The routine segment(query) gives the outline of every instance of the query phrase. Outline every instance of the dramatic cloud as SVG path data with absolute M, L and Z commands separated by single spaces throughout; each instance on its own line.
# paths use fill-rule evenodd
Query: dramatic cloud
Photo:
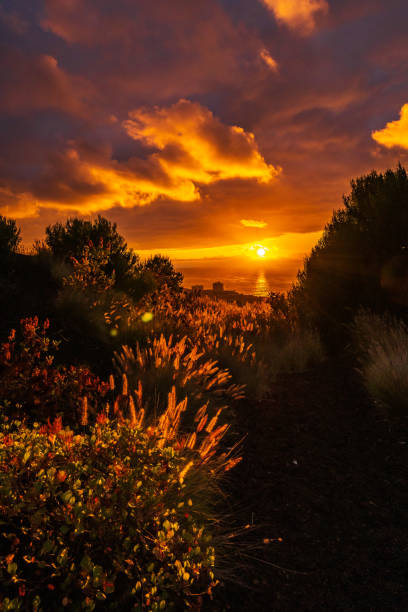
M 268 225 L 265 221 L 259 220 L 241 219 L 240 222 L 243 226 L 247 227 L 258 228 L 263 228 L 267 226 Z
M 35 217 L 38 211 L 38 206 L 30 193 L 18 192 L 14 192 L 10 186 L 4 185 L 0 185 L 0 214 L 7 216 L 10 216 L 16 219 L 23 219 L 33 217 Z
M 326 0 L 261 0 L 274 14 L 276 19 L 290 28 L 299 31 L 303 34 L 311 34 L 315 28 L 315 24 L 316 13 L 327 13 L 329 9 L 328 4 Z
M 407 98 L 408 46 L 406 34 L 407 0 L 194 0 L 114 0 L 0 0 L 0 213 L 19 219 L 25 242 L 41 237 L 46 225 L 73 215 L 102 213 L 116 223 L 128 242 L 138 250 L 173 249 L 195 249 L 205 257 L 204 248 L 228 253 L 231 245 L 263 243 L 292 232 L 287 250 L 280 248 L 279 255 L 291 259 L 303 234 L 311 237 L 324 226 L 349 190 L 350 179 L 371 171 L 408 163 L 408 113 L 404 105 L 399 119 L 396 112 Z M 278 163 L 284 170 L 277 181 Z
M 77 62 L 98 91 L 100 104 L 110 104 L 122 107 L 122 112 L 143 104 L 160 104 L 205 93 L 217 87 L 232 86 L 242 78 L 249 84 L 262 76 L 263 71 L 259 61 L 259 49 L 263 46 L 254 29 L 246 28 L 244 23 L 236 24 L 218 0 L 171 0 L 139 1 L 115 0 L 114 7 L 111 0 L 45 0 L 42 28 L 69 43 L 70 62 Z
M 160 150 L 151 157 L 160 164 L 174 180 L 184 182 L 192 190 L 192 183 L 209 184 L 219 180 L 239 178 L 244 179 L 253 179 L 267 183 L 278 176 L 280 170 L 266 163 L 259 150 L 253 133 L 243 131 L 242 127 L 225 125 L 206 108 L 197 103 L 181 100 L 168 108 L 141 109 L 130 112 L 130 120 L 124 122 L 124 126 L 131 137 Z
M 408 103 L 403 105 L 400 111 L 400 119 L 392 122 L 387 123 L 385 128 L 381 130 L 375 131 L 371 134 L 373 139 L 380 144 L 388 148 L 397 147 L 408 149 Z
M 122 123 L 129 137 L 154 151 L 144 157 L 134 155 L 120 161 L 114 158 L 109 147 L 94 147 L 75 141 L 61 152 L 56 152 L 49 156 L 46 167 L 41 174 L 29 183 L 32 199 L 28 197 L 26 191 L 20 195 L 25 210 L 31 202 L 33 215 L 41 207 L 80 212 L 84 214 L 111 209 L 116 206 L 127 208 L 147 205 L 160 198 L 175 200 L 179 202 L 192 202 L 200 199 L 200 185 L 210 185 L 227 179 L 252 180 L 267 184 L 279 175 L 279 170 L 266 162 L 259 151 L 253 133 L 245 132 L 241 127 L 225 125 L 205 107 L 187 100 L 182 100 L 169 107 L 142 108 L 132 111 L 128 120 Z

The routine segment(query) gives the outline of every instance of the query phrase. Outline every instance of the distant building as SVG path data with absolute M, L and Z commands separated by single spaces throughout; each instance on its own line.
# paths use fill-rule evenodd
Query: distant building
M 197 285 L 193 285 L 192 288 L 193 291 L 200 291 L 204 290 L 204 285 L 200 285 L 201 284 Z
M 219 293 L 225 292 L 224 291 L 224 287 L 223 283 L 219 282 L 214 282 L 213 285 L 213 291 Z

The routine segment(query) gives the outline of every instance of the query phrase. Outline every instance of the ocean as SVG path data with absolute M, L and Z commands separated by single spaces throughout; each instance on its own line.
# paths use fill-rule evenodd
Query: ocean
M 272 291 L 287 291 L 295 279 L 300 260 L 296 260 L 274 260 L 270 262 L 255 262 L 251 265 L 244 266 L 242 262 L 219 260 L 174 261 L 176 270 L 182 272 L 184 277 L 183 286 L 189 289 L 194 285 L 203 285 L 204 289 L 211 289 L 214 282 L 223 282 L 225 290 L 233 290 L 243 294 L 265 297 Z

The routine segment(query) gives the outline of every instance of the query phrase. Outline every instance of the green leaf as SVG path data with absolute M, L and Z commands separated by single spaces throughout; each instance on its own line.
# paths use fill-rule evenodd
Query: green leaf
M 87 571 L 91 571 L 93 569 L 93 565 L 91 560 L 89 556 L 88 555 L 84 555 L 80 563 L 81 568 Z
M 99 600 L 106 600 L 106 594 L 100 591 L 96 594 L 96 598 Z
M 54 542 L 48 539 L 47 539 L 43 545 L 40 552 L 40 555 L 45 554 L 52 550 L 54 546 Z
M 9 574 L 14 575 L 16 574 L 18 567 L 16 563 L 14 562 L 7 564 L 7 570 Z
M 67 561 L 68 557 L 68 550 L 67 548 L 63 548 L 57 557 L 57 561 L 60 565 L 64 565 Z
M 65 503 L 69 503 L 72 496 L 73 495 L 71 490 L 67 490 L 61 497 L 62 501 Z
M 23 457 L 22 462 L 23 465 L 27 463 L 31 456 L 31 451 L 29 448 L 25 453 Z
M 99 577 L 103 574 L 103 570 L 102 566 L 98 565 L 95 565 L 92 570 L 93 577 Z

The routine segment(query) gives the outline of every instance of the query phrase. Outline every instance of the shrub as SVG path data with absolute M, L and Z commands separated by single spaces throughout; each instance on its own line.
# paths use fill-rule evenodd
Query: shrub
M 107 259 L 104 263 L 104 271 L 109 277 L 115 271 L 115 282 L 119 285 L 138 275 L 139 261 L 137 256 L 127 245 L 123 237 L 118 233 L 116 224 L 99 215 L 93 222 L 74 218 L 68 219 L 65 224 L 57 223 L 46 228 L 46 243 L 55 257 L 69 263 L 72 257 L 79 259 L 82 255 L 84 247 L 88 246 L 91 241 L 93 245 L 103 244 L 110 249 Z
M 19 422 L 4 421 L 0 435 L 0 580 L 2 587 L 0 610 L 20 609 L 46 610 L 58 608 L 70 610 L 123 609 L 156 610 L 187 607 L 187 601 L 198 601 L 202 593 L 209 593 L 216 584 L 215 565 L 216 544 L 211 529 L 211 499 L 221 475 L 239 460 L 217 453 L 217 445 L 227 429 L 227 425 L 216 427 L 216 418 L 208 420 L 204 406 L 196 416 L 196 429 L 186 437 L 179 434 L 180 419 L 188 400 L 177 403 L 174 388 L 169 395 L 167 408 L 154 424 L 144 428 L 142 408 L 137 410 L 128 397 L 129 419 L 110 420 L 106 412 L 100 413 L 96 424 L 80 435 L 62 427 L 61 418 L 43 427 L 36 424 L 31 428 Z
M 182 288 L 183 277 L 182 273 L 176 271 L 170 259 L 160 254 L 149 257 L 141 266 L 141 271 L 147 278 L 151 278 L 156 289 L 160 289 L 165 286 L 172 292 L 180 292 Z
M 408 327 L 404 322 L 389 315 L 381 316 L 362 310 L 355 318 L 352 327 L 353 338 L 361 375 L 365 386 L 368 392 L 374 400 L 385 412 L 391 418 L 407 417 L 408 403 Z
M 289 295 L 301 319 L 318 328 L 326 340 L 336 346 L 344 346 L 347 329 L 359 307 L 364 307 L 379 313 L 392 308 L 395 313 L 405 311 L 408 305 L 407 250 L 408 212 L 408 178 L 405 169 L 398 165 L 395 171 L 388 170 L 384 173 L 374 172 L 351 181 L 351 194 L 344 198 L 344 207 L 334 212 L 331 221 L 326 226 L 322 237 L 307 258 Z
M 33 419 L 42 419 L 53 418 L 59 413 L 63 413 L 66 421 L 72 423 L 77 419 L 82 399 L 86 394 L 91 409 L 96 413 L 97 404 L 108 390 L 108 385 L 95 376 L 85 367 L 54 365 L 54 355 L 59 343 L 48 338 L 47 333 L 49 326 L 48 319 L 41 325 L 37 317 L 21 319 L 21 333 L 17 336 L 15 330 L 11 331 L 7 342 L 0 344 L 0 402 L 15 414 Z
M 0 216 L 0 259 L 6 256 L 16 252 L 18 248 L 21 243 L 21 230 L 17 227 L 15 219 L 9 219 L 1 215 Z

